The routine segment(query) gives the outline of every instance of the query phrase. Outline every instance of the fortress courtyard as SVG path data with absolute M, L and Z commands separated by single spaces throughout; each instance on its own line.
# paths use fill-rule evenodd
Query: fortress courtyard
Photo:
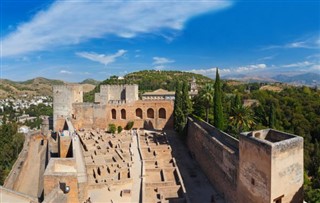
M 185 139 L 173 131 L 173 101 L 171 97 L 149 95 L 147 100 L 140 100 L 138 96 L 138 85 L 101 86 L 101 91 L 96 96 L 94 103 L 84 103 L 81 85 L 62 85 L 54 87 L 54 107 L 53 124 L 50 128 L 50 120 L 44 120 L 41 130 L 27 135 L 23 149 L 0 190 L 0 203 L 33 203 L 37 202 L 52 203 L 120 203 L 124 202 L 161 203 L 224 203 L 303 203 L 303 138 L 292 134 L 270 129 L 241 133 L 237 139 L 203 121 L 188 116 Z M 110 123 L 125 128 L 132 121 L 131 127 L 118 133 L 110 133 Z

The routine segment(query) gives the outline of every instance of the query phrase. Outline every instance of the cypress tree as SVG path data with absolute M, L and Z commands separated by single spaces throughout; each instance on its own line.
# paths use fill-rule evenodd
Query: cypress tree
M 269 126 L 270 128 L 274 128 L 275 126 L 275 111 L 274 104 L 271 104 L 270 108 L 269 117 Z
M 182 103 L 182 91 L 181 86 L 179 82 L 177 82 L 176 87 L 175 93 L 174 110 L 174 129 L 179 132 L 180 126 L 181 126 L 181 122 L 183 115 L 183 113 L 181 109 Z
M 223 122 L 224 118 L 223 117 L 222 100 L 222 93 L 221 88 L 220 79 L 218 71 L 218 67 L 216 70 L 216 78 L 214 86 L 214 126 L 219 129 L 223 129 Z
M 182 104 L 182 108 L 181 108 L 186 119 L 188 116 L 192 111 L 192 105 L 189 95 L 189 89 L 188 84 L 185 80 L 182 85 L 182 93 L 181 97 L 183 98 L 181 100 Z

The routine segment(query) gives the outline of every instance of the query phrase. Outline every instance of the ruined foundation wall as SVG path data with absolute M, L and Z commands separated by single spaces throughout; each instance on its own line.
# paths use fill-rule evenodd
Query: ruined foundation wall
M 238 151 L 234 150 L 223 144 L 211 134 L 203 128 L 196 122 L 190 118 L 188 120 L 188 126 L 187 144 L 189 149 L 196 160 L 210 181 L 224 198 L 225 198 L 226 202 L 237 202 L 237 178 L 239 162 Z M 214 130 L 217 133 L 221 131 Z M 209 126 L 205 127 L 209 129 Z M 216 136 L 222 136 L 221 134 Z

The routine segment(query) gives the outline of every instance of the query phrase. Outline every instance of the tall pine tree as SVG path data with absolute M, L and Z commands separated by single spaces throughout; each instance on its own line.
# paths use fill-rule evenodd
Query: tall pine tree
M 216 72 L 216 78 L 214 86 L 214 126 L 219 129 L 222 130 L 223 128 L 223 123 L 224 119 L 223 117 L 222 100 L 222 95 L 220 79 L 218 69 L 217 67 Z

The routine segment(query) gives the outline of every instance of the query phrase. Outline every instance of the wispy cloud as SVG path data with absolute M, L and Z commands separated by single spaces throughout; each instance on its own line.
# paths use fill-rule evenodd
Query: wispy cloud
M 252 65 L 242 66 L 231 68 L 219 68 L 219 73 L 222 75 L 227 75 L 233 73 L 242 73 L 256 71 L 262 70 L 266 68 L 268 66 L 265 64 L 256 64 Z M 211 68 L 207 69 L 194 69 L 188 72 L 191 72 L 204 75 L 211 77 L 215 76 L 216 70 L 216 68 Z
M 149 33 L 155 34 L 160 33 L 165 29 L 178 30 L 182 30 L 186 21 L 192 17 L 206 12 L 219 10 L 232 5 L 231 1 L 200 0 L 196 2 L 183 0 L 175 1 L 98 1 L 81 0 L 83 1 L 55 1 L 47 10 L 43 10 L 39 12 L 28 22 L 20 24 L 13 32 L 1 39 L 2 47 L 2 56 L 12 56 L 36 51 L 47 50 L 62 46 L 78 44 L 93 39 L 102 38 L 111 35 L 126 38 L 132 38 L 140 34 Z
M 286 68 L 301 67 L 307 67 L 313 65 L 314 65 L 314 63 L 309 61 L 302 61 L 304 62 L 300 62 L 288 64 L 287 64 L 280 66 Z
M 77 55 L 84 58 L 107 65 L 115 61 L 116 59 L 117 58 L 122 56 L 128 51 L 120 49 L 122 50 L 118 50 L 118 52 L 114 54 L 110 55 L 98 54 L 93 52 L 87 53 L 89 52 L 79 52 L 75 54 Z
M 153 61 L 153 65 L 158 65 L 162 64 L 161 65 L 175 62 L 174 60 L 163 57 L 153 57 L 154 63 Z
M 269 56 L 263 57 L 258 59 L 258 61 L 265 61 L 274 59 L 276 55 L 271 55 L 273 56 Z
M 295 40 L 295 41 L 280 45 L 272 45 L 264 47 L 262 50 L 277 49 L 295 49 L 299 48 L 308 49 L 319 49 L 320 47 L 320 39 L 318 35 L 317 36 L 307 37 L 309 38 L 304 37 L 303 39 L 299 39 Z
M 64 70 L 60 70 L 59 73 L 62 74 L 72 74 L 72 72 L 70 71 Z

